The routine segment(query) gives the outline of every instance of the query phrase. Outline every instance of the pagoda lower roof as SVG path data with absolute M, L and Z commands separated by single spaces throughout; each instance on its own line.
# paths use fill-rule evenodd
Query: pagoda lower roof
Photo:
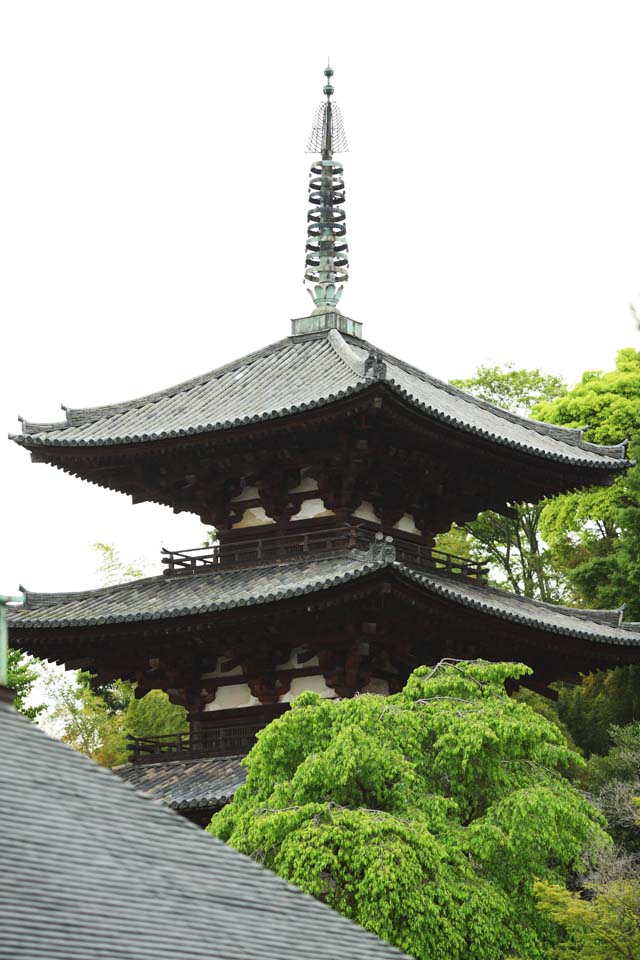
M 309 561 L 258 565 L 250 568 L 226 568 L 173 577 L 161 576 L 131 581 L 120 585 L 83 592 L 46 594 L 24 591 L 24 606 L 9 608 L 9 623 L 14 644 L 21 645 L 21 631 L 46 631 L 46 643 L 53 639 L 52 630 L 74 628 L 103 628 L 110 625 L 210 616 L 240 608 L 252 608 L 256 611 L 300 597 L 321 599 L 350 583 L 366 584 L 367 579 L 383 576 L 414 587 L 426 597 L 439 598 L 454 608 L 469 608 L 477 613 L 478 619 L 493 618 L 556 635 L 576 638 L 590 643 L 640 650 L 640 623 L 623 623 L 620 611 L 576 609 L 532 600 L 492 587 L 470 578 L 436 569 L 416 569 L 392 559 L 371 559 L 357 550 L 350 555 Z
M 51 455 L 94 448 L 137 445 L 207 434 L 298 415 L 316 408 L 331 406 L 351 396 L 382 387 L 426 416 L 457 430 L 473 434 L 494 443 L 568 465 L 615 471 L 626 467 L 625 445 L 601 446 L 583 441 L 583 430 L 546 424 L 506 412 L 431 376 L 360 339 L 331 330 L 317 334 L 289 337 L 201 376 L 159 392 L 125 402 L 94 408 L 68 408 L 65 421 L 53 423 L 22 422 L 22 434 L 12 437 L 18 443 L 39 452 L 38 459 L 47 459 L 47 449 L 51 447 Z
M 113 769 L 117 775 L 136 789 L 178 811 L 199 810 L 217 810 L 231 801 L 236 791 L 246 781 L 246 769 L 241 765 L 242 757 L 215 757 L 187 761 L 177 760 L 153 763 L 127 763 Z

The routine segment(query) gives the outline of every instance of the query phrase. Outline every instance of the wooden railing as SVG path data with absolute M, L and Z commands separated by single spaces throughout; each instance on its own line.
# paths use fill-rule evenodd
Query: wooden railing
M 128 735 L 127 748 L 130 762 L 158 762 L 169 759 L 192 759 L 210 757 L 246 755 L 254 744 L 256 734 L 264 725 L 264 721 L 259 722 L 245 722 L 227 726 L 151 737 L 136 737 Z
M 352 549 L 367 550 L 382 536 L 375 529 L 360 525 L 346 525 L 339 527 L 283 533 L 272 533 L 255 539 L 227 540 L 210 546 L 174 551 L 162 549 L 162 562 L 166 567 L 165 574 L 193 572 L 207 568 L 250 565 L 281 560 L 290 560 L 339 554 Z M 384 537 L 393 546 L 398 560 L 408 565 L 442 570 L 477 580 L 485 580 L 489 571 L 487 562 L 478 562 L 430 548 L 427 544 L 399 537 Z

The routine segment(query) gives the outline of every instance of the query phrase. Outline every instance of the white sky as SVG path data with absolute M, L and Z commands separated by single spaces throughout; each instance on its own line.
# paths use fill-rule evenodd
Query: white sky
M 366 338 L 441 377 L 466 376 L 486 360 L 541 367 L 575 381 L 584 369 L 612 367 L 617 348 L 639 343 L 627 304 L 640 298 L 640 58 L 638 1 L 544 0 L 320 3 L 111 0 L 6 0 L 0 7 L 0 225 L 2 353 L 0 411 L 2 433 L 18 429 L 17 414 L 40 421 L 61 419 L 60 405 L 89 406 L 124 400 L 189 378 L 289 334 L 289 318 L 309 314 L 311 302 L 302 285 L 309 156 L 303 152 L 321 92 L 326 56 L 331 54 L 336 91 L 351 149 L 345 160 L 351 278 L 342 300 L 343 313 L 363 322 Z M 97 584 L 89 545 L 98 539 L 116 544 L 127 559 L 144 556 L 157 565 L 160 545 L 197 546 L 204 534 L 197 518 L 129 500 L 29 461 L 26 451 L 1 440 L 0 591 L 81 589 Z

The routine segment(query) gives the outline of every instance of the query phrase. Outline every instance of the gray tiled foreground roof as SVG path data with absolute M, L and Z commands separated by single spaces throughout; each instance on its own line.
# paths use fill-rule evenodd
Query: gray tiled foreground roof
M 488 440 L 549 459 L 579 466 L 619 469 L 625 465 L 625 445 L 604 447 L 582 441 L 582 430 L 544 424 L 503 411 L 378 350 L 366 342 L 331 330 L 317 335 L 288 338 L 192 380 L 148 396 L 100 408 L 66 409 L 66 420 L 59 423 L 22 422 L 23 433 L 13 439 L 30 447 L 87 447 L 135 443 L 208 433 L 286 416 L 333 403 L 382 382 L 391 391 L 433 419 Z M 379 353 L 385 366 L 367 364 L 367 358 Z
M 401 953 L 178 816 L 161 803 L 150 800 L 97 764 L 46 735 L 6 704 L 0 703 L 0 785 L 2 870 L 0 874 L 0 957 L 10 960 L 220 960 L 294 960 L 308 956 L 323 960 L 402 958 Z
M 232 799 L 237 789 L 246 781 L 246 770 L 241 764 L 242 757 L 218 757 L 193 760 L 174 760 L 152 763 L 127 763 L 113 770 L 120 778 L 155 799 L 161 800 L 174 809 L 181 810 L 222 807 Z
M 9 621 L 11 629 L 73 627 L 185 617 L 242 607 L 262 605 L 299 596 L 328 591 L 342 584 L 372 576 L 386 569 L 391 574 L 416 584 L 429 594 L 445 598 L 457 605 L 471 608 L 498 618 L 553 633 L 593 641 L 633 647 L 640 646 L 640 624 L 622 623 L 620 611 L 580 610 L 531 600 L 443 571 L 411 568 L 394 560 L 370 560 L 355 551 L 350 556 L 260 566 L 244 569 L 225 568 L 183 577 L 156 577 L 86 592 L 63 594 L 41 594 L 26 592 L 24 607 L 9 609 Z

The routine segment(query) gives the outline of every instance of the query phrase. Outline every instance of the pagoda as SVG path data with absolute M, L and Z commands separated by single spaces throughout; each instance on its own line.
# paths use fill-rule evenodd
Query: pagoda
M 134 761 L 179 763 L 198 757 L 232 785 L 237 774 L 223 759 L 246 753 L 258 730 L 306 689 L 327 697 L 348 697 L 360 692 L 389 693 L 401 688 L 413 667 L 445 657 L 524 661 L 534 669 L 531 685 L 543 691 L 552 680 L 577 678 L 584 671 L 640 661 L 640 624 L 624 623 L 621 611 L 586 611 L 529 600 L 488 586 L 486 566 L 437 551 L 435 537 L 489 509 L 510 516 L 514 505 L 590 485 L 611 483 L 628 465 L 624 446 L 601 446 L 585 441 L 582 430 L 545 424 L 496 408 L 386 353 L 363 338 L 362 324 L 339 310 L 348 272 L 343 166 L 335 157 L 347 147 L 329 66 L 325 71 L 324 101 L 318 109 L 310 138 L 311 165 L 305 275 L 313 305 L 312 313 L 292 321 L 289 336 L 210 372 L 157 393 L 101 408 L 68 409 L 61 423 L 22 422 L 22 434 L 13 437 L 33 458 L 132 498 L 194 513 L 218 532 L 214 546 L 163 553 L 164 574 L 98 590 L 59 594 L 24 592 L 24 604 L 10 613 L 11 643 L 42 658 L 91 671 L 102 685 L 119 678 L 137 681 L 137 697 L 159 687 L 189 711 L 190 734 L 131 744 Z

